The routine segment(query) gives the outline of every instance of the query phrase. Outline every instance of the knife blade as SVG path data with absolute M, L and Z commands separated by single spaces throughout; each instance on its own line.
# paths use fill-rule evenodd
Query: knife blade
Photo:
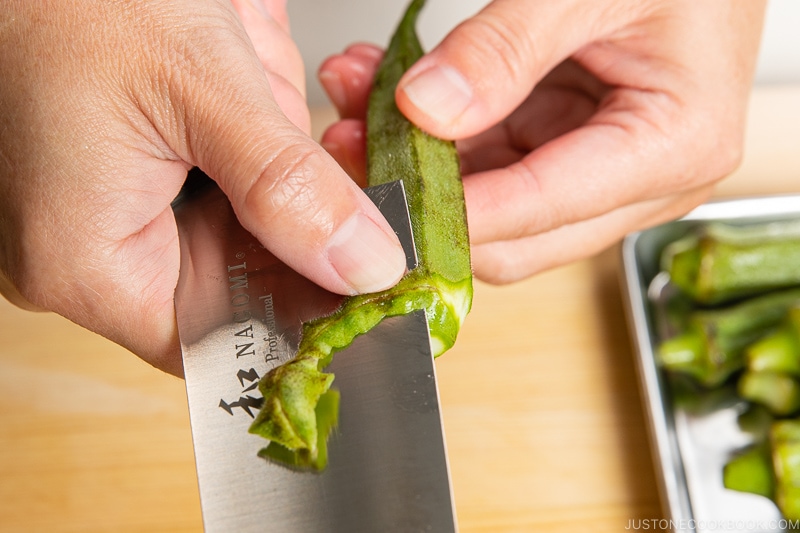
M 181 246 L 181 270 L 175 298 L 204 527 L 207 532 L 263 532 L 456 531 L 456 523 L 434 367 L 425 312 L 390 318 L 337 354 L 327 369 L 336 376 L 333 386 L 340 393 L 339 423 L 328 441 L 328 468 L 319 473 L 297 471 L 256 456 L 267 441 L 247 432 L 261 401 L 256 383 L 268 370 L 291 359 L 297 351 L 302 323 L 335 310 L 342 298 L 311 283 L 278 260 L 240 225 L 224 193 L 196 170 L 174 206 Z M 417 264 L 402 182 L 395 182 L 365 190 L 396 231 L 406 251 L 409 270 Z

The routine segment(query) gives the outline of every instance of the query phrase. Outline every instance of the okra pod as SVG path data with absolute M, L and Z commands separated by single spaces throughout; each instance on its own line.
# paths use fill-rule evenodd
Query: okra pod
M 775 482 L 768 443 L 761 443 L 747 449 L 733 457 L 723 468 L 723 485 L 728 489 L 756 494 L 772 499 L 774 495 Z
M 662 255 L 662 269 L 668 272 L 674 284 L 700 304 L 717 304 L 761 292 L 800 284 L 800 220 L 743 226 L 719 224 L 708 224 L 667 246 Z
M 739 379 L 737 386 L 738 395 L 744 399 L 763 406 L 776 416 L 786 416 L 800 410 L 800 382 L 791 375 L 767 371 L 751 371 L 747 370 Z
M 770 428 L 768 440 L 749 449 L 738 455 L 726 464 L 723 471 L 723 485 L 728 489 L 757 494 L 773 499 L 785 518 L 789 520 L 800 520 L 800 419 L 775 421 Z
M 746 355 L 748 369 L 755 372 L 771 372 L 787 374 L 800 378 L 800 306 L 794 306 L 789 309 L 783 322 L 779 328 L 762 339 L 747 348 Z
M 674 337 L 664 340 L 657 349 L 658 362 L 667 371 L 688 375 L 702 385 L 712 387 L 720 385 L 735 372 L 745 367 L 744 351 L 747 346 L 769 333 L 784 317 L 789 309 L 800 302 L 800 289 L 794 288 L 755 297 L 725 308 L 696 310 L 690 313 L 684 331 Z
M 745 355 L 747 370 L 741 377 L 738 384 L 738 393 L 744 399 L 762 405 L 778 416 L 786 416 L 800 410 L 800 307 L 795 306 L 789 309 L 781 324 L 773 331 L 746 348 Z
M 772 462 L 775 475 L 775 490 L 774 495 L 775 501 L 785 518 L 792 520 L 800 520 L 800 420 L 782 420 L 774 423 L 770 432 L 770 439 Z
M 322 469 L 325 465 L 325 441 L 330 424 L 322 423 L 332 418 L 330 409 L 319 410 L 320 399 L 330 392 L 333 375 L 323 372 L 334 352 L 349 345 L 355 337 L 370 330 L 386 317 L 426 310 L 433 354 L 438 356 L 452 346 L 472 302 L 472 277 L 465 207 L 458 157 L 453 143 L 429 136 L 405 119 L 395 105 L 394 94 L 399 78 L 424 53 L 415 32 L 416 20 L 425 0 L 414 0 L 410 4 L 391 41 L 376 75 L 368 106 L 367 129 L 367 165 L 369 186 L 402 179 L 405 186 L 419 265 L 392 288 L 378 293 L 348 297 L 334 314 L 304 324 L 298 352 L 294 359 L 268 373 L 258 384 L 265 402 L 249 431 L 272 441 L 260 455 L 295 466 Z

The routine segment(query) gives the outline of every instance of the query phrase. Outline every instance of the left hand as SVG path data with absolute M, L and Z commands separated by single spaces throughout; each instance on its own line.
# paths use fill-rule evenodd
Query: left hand
M 527 0 L 496 0 L 454 30 L 441 44 L 414 65 L 401 81 L 396 96 L 399 108 L 412 122 L 433 135 L 456 140 L 462 160 L 467 210 L 476 276 L 500 284 L 598 252 L 631 231 L 676 218 L 708 198 L 716 182 L 737 167 L 742 153 L 745 112 L 757 54 L 764 3 L 750 0 L 713 1 L 705 0 L 622 0 L 542 2 Z M 381 56 L 379 48 L 357 44 L 322 64 L 320 79 L 343 118 L 325 133 L 322 144 L 357 179 L 364 174 L 363 122 L 371 80 Z

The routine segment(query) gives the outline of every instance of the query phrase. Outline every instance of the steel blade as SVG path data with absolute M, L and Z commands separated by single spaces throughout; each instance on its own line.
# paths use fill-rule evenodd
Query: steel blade
M 226 197 L 214 186 L 204 185 L 186 193 L 174 206 L 180 230 L 182 261 L 176 303 L 204 523 L 207 532 L 295 532 L 452 531 L 456 529 L 435 373 L 424 312 L 389 319 L 336 354 L 328 370 L 336 375 L 333 387 L 341 393 L 339 424 L 329 440 L 329 466 L 321 473 L 296 471 L 256 456 L 267 441 L 247 432 L 259 405 L 258 379 L 275 366 L 291 359 L 296 352 L 302 322 L 336 309 L 342 297 L 326 292 L 285 266 L 240 227 Z M 410 268 L 416 261 L 402 185 L 397 182 L 370 192 L 404 243 Z

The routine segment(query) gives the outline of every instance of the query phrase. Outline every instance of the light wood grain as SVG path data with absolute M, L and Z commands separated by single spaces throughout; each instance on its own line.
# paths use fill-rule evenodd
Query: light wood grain
M 659 518 L 661 514 L 617 278 L 619 266 L 615 249 L 594 258 L 569 265 L 504 288 L 477 283 L 474 308 L 454 349 L 436 362 L 459 521 L 462 532 L 621 531 L 629 520 Z M 54 315 L 23 312 L 2 301 L 0 313 L 0 532 L 199 532 L 202 527 L 184 386 L 182 381 L 156 371 L 126 351 Z M 739 171 L 719 186 L 719 196 L 800 191 L 800 87 L 758 89 L 752 100 L 746 157 Z M 334 117 L 328 110 L 315 114 L 316 135 Z

